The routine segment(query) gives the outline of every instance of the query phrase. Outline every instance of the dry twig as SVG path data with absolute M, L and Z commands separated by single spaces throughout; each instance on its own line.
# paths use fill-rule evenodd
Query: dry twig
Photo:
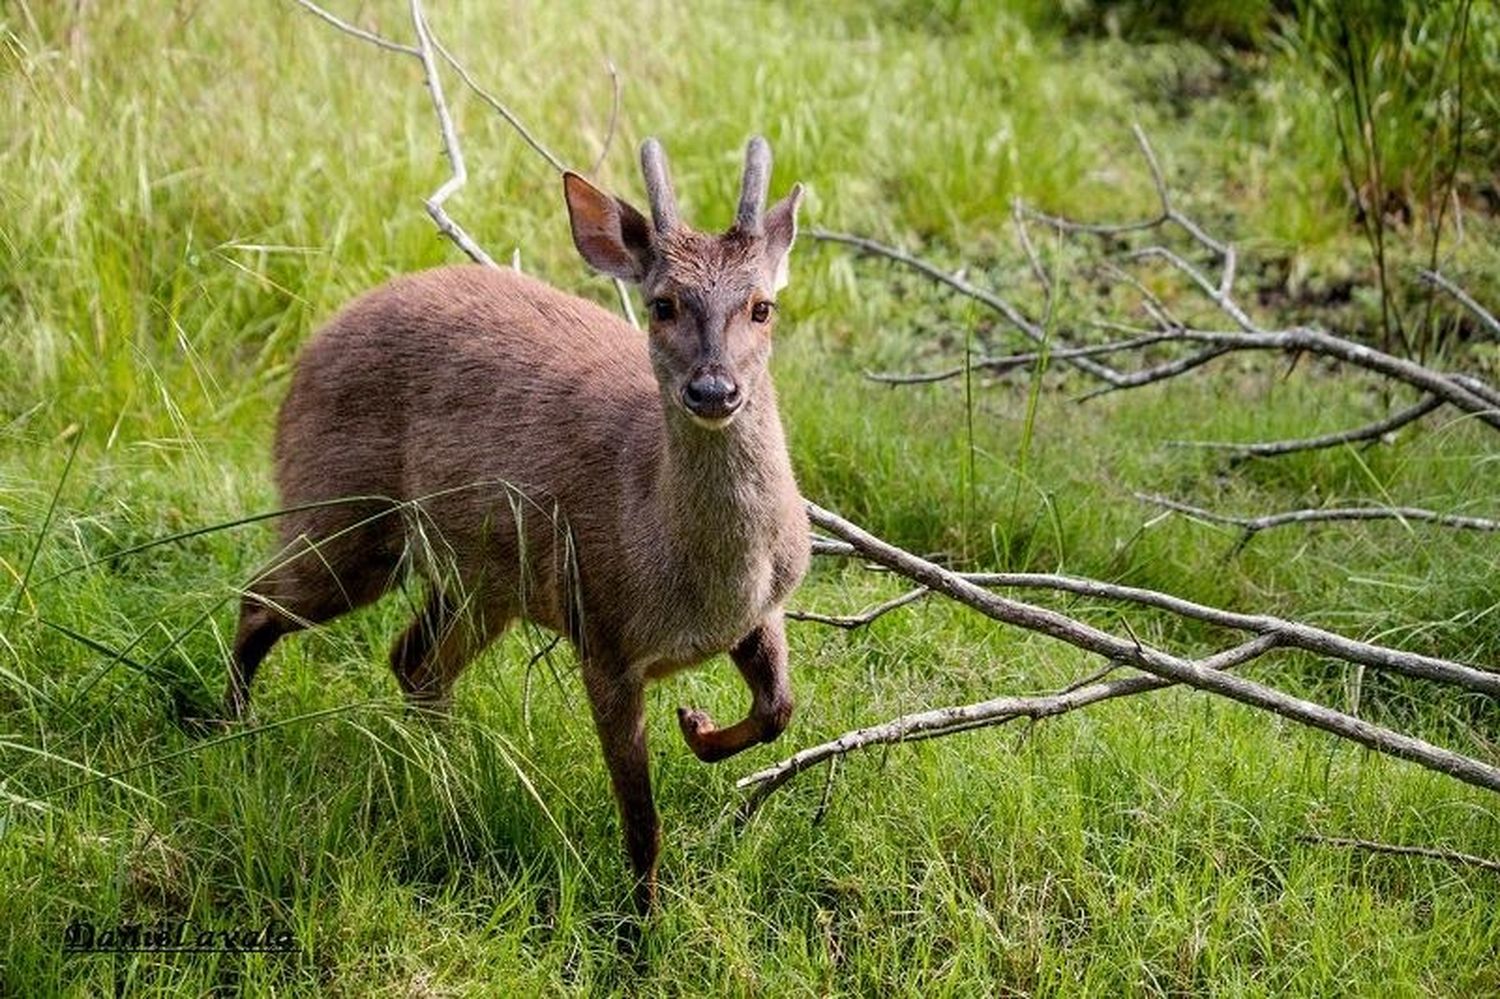
M 1419 857 L 1438 860 L 1456 866 L 1472 867 L 1500 873 L 1500 861 L 1443 849 L 1385 843 L 1363 839 L 1306 834 L 1298 837 L 1303 842 L 1356 849 L 1388 854 Z
M 1292 524 L 1392 520 L 1408 524 L 1412 522 L 1429 523 L 1447 527 L 1480 531 L 1500 531 L 1500 520 L 1464 515 L 1446 514 L 1421 508 L 1384 506 L 1308 508 L 1252 517 L 1235 516 L 1212 511 L 1156 494 L 1136 493 L 1137 499 L 1208 522 L 1238 527 L 1243 531 L 1235 550 L 1244 547 L 1258 532 Z
M 1483 326 L 1494 336 L 1500 337 L 1500 322 L 1494 315 L 1484 308 L 1465 291 L 1439 272 L 1425 269 L 1418 272 L 1420 280 L 1449 294 L 1480 321 Z
M 1278 456 L 1292 453 L 1336 447 L 1347 444 L 1385 440 L 1397 430 L 1419 419 L 1443 405 L 1443 400 L 1430 396 L 1413 405 L 1383 419 L 1358 428 L 1307 438 L 1265 442 L 1168 441 L 1170 446 L 1222 450 L 1230 452 L 1237 458 Z
M 891 599 L 872 606 L 854 615 L 836 616 L 804 611 L 790 610 L 784 614 L 788 619 L 805 622 L 822 624 L 847 630 L 852 630 L 869 624 L 880 617 L 892 611 L 910 604 L 928 595 L 930 591 L 924 587 L 918 587 Z

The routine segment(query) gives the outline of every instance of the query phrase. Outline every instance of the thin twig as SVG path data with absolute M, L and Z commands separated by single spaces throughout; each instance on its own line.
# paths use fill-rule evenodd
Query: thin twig
M 1337 507 L 1301 509 L 1251 517 L 1219 513 L 1156 494 L 1136 493 L 1137 499 L 1209 522 L 1240 527 L 1249 534 L 1293 524 L 1359 521 L 1394 520 L 1404 522 L 1425 522 L 1453 528 L 1482 531 L 1500 531 L 1500 520 L 1466 515 L 1446 514 L 1416 507 Z
M 540 156 L 556 171 L 560 173 L 568 169 L 565 163 L 540 142 L 513 111 L 500 99 L 477 82 L 467 69 L 430 31 L 429 26 L 428 31 L 435 49 L 454 70 L 467 87 L 510 125 L 530 148 Z
M 865 371 L 864 375 L 867 379 L 885 384 L 897 385 L 931 383 L 962 377 L 965 372 L 984 370 L 999 374 L 1036 364 L 1044 357 L 1050 360 L 1097 356 L 1138 349 L 1173 339 L 1171 334 L 1149 334 L 1130 340 L 1078 347 L 1063 347 L 1044 352 L 1040 351 L 976 359 L 966 367 L 960 366 L 929 372 L 902 373 Z
M 622 103 L 622 85 L 618 71 L 612 60 L 606 58 L 605 65 L 611 81 L 612 99 L 606 134 L 598 154 L 591 168 L 590 175 L 596 175 L 607 158 L 615 137 Z
M 421 54 L 418 48 L 393 41 L 373 32 L 358 27 L 340 18 L 309 0 L 293 0 L 299 5 L 322 20 L 340 30 L 362 40 L 378 46 L 384 49 L 420 58 Z
M 1044 343 L 1047 338 L 1043 329 L 1029 319 L 1007 300 L 1000 296 L 971 284 L 962 278 L 948 273 L 928 262 L 903 251 L 860 236 L 815 228 L 807 233 L 812 239 L 843 244 L 895 261 L 924 274 L 935 281 L 979 302 L 999 313 L 1007 322 L 1028 339 L 1039 344 Z M 1072 365 L 1110 383 L 1119 377 L 1119 373 L 1086 357 L 1074 357 L 1065 359 Z
M 1416 421 L 1443 405 L 1443 400 L 1429 396 L 1416 404 L 1380 420 L 1355 429 L 1308 438 L 1266 442 L 1168 441 L 1170 446 L 1231 451 L 1238 457 L 1270 457 L 1305 451 L 1335 447 L 1346 444 L 1383 439 L 1396 430 Z
M 847 630 L 853 630 L 869 624 L 880 617 L 923 598 L 931 592 L 924 587 L 919 587 L 886 601 L 872 606 L 854 615 L 842 616 L 831 616 L 813 612 L 791 610 L 785 611 L 785 616 L 791 620 L 822 624 Z
M 1358 849 L 1381 853 L 1436 859 L 1452 865 L 1472 867 L 1500 873 L 1500 861 L 1445 849 L 1384 843 L 1364 839 L 1326 836 L 1314 834 L 1305 834 L 1297 837 L 1301 842 Z
M 509 124 L 530 148 L 560 174 L 567 169 L 566 164 L 546 147 L 505 103 L 476 80 L 463 63 L 446 48 L 427 22 L 419 0 L 412 0 L 411 7 L 419 45 L 414 47 L 398 43 L 345 21 L 309 0 L 294 0 L 303 8 L 341 31 L 390 51 L 415 57 L 422 62 L 425 80 L 432 97 L 452 175 L 424 204 L 440 232 L 458 246 L 475 262 L 496 267 L 494 260 L 444 209 L 444 202 L 467 182 L 465 163 L 438 76 L 434 51 L 455 71 L 466 86 Z M 640 327 L 627 287 L 616 278 L 614 284 L 624 316 L 636 328 Z M 619 78 L 611 62 L 609 66 L 615 94 L 610 126 L 612 137 L 619 108 Z M 601 157 L 608 149 L 608 137 Z
M 1500 321 L 1465 291 L 1439 272 L 1432 270 L 1423 269 L 1418 272 L 1420 280 L 1447 293 L 1473 314 L 1492 335 L 1500 338 Z

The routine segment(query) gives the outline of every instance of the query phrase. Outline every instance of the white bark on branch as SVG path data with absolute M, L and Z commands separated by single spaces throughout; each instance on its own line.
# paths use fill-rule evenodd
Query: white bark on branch
M 834 740 L 804 749 L 775 765 L 739 779 L 738 788 L 754 788 L 740 808 L 740 819 L 749 819 L 770 794 L 807 768 L 871 746 L 916 741 L 997 725 L 1020 718 L 1038 720 L 1059 715 L 1107 700 L 1144 693 L 1174 685 L 1170 682 L 1147 674 L 1117 680 L 1090 684 L 1048 695 L 1000 697 L 968 705 L 936 709 L 909 714 L 882 724 L 848 732 Z M 1201 667 L 1214 670 L 1227 669 L 1270 651 L 1276 644 L 1275 636 L 1260 636 L 1230 650 L 1199 661 Z
M 427 198 L 424 205 L 439 231 L 455 243 L 474 261 L 492 267 L 499 266 L 444 210 L 446 200 L 467 183 L 467 171 L 444 95 L 434 55 L 434 48 L 425 20 L 420 0 L 411 0 L 410 7 L 426 84 L 440 128 L 444 151 L 452 170 L 452 176 Z

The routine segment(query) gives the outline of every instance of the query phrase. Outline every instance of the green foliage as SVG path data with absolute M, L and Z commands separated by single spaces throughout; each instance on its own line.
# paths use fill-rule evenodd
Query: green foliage
M 288 4 L 46 4 L 0 4 L 0 925 L 0 995 L 355 994 L 550 994 L 1490 994 L 1500 991 L 1500 881 L 1427 861 L 1349 853 L 1302 842 L 1305 833 L 1353 834 L 1500 856 L 1500 817 L 1490 796 L 1251 712 L 1179 691 L 1109 704 L 1018 732 L 991 730 L 849 759 L 816 826 L 821 781 L 807 774 L 736 836 L 734 779 L 798 746 L 918 708 L 1061 686 L 1096 669 L 1083 655 L 930 600 L 851 635 L 798 626 L 791 634 L 799 711 L 783 741 L 716 768 L 697 764 L 674 732 L 678 702 L 735 716 L 744 688 L 725 662 L 652 689 L 649 732 L 665 834 L 664 909 L 634 960 L 616 951 L 615 930 L 629 899 L 613 809 L 571 657 L 521 629 L 484 656 L 460 684 L 454 722 L 437 729 L 404 716 L 383 650 L 411 613 L 417 587 L 277 649 L 258 682 L 255 729 L 210 739 L 182 731 L 176 716 L 221 690 L 236 593 L 270 545 L 269 432 L 297 348 L 333 307 L 388 275 L 455 259 L 419 203 L 447 175 L 416 67 L 352 41 Z M 1260 311 L 1375 330 L 1374 276 L 1347 210 L 1329 100 L 1294 47 L 1223 58 L 1190 39 L 1064 38 L 1021 4 L 654 5 L 491 5 L 430 0 L 434 28 L 569 163 L 592 163 L 609 120 L 608 54 L 625 81 L 621 133 L 600 171 L 601 183 L 638 198 L 632 146 L 648 132 L 666 141 L 687 211 L 707 226 L 727 222 L 745 133 L 766 131 L 779 157 L 772 189 L 808 182 L 807 222 L 905 244 L 1041 312 L 1009 225 L 1013 195 L 1077 217 L 1131 219 L 1154 208 L 1126 126 L 1147 127 L 1183 205 L 1239 241 L 1247 299 Z M 1260 511 L 1367 497 L 1492 514 L 1500 479 L 1492 442 L 1468 421 L 1438 419 L 1381 447 L 1230 467 L 1167 440 L 1282 438 L 1346 427 L 1387 411 L 1382 389 L 1308 364 L 1227 363 L 1172 388 L 1070 402 L 1087 385 L 1065 370 L 895 391 L 863 380 L 862 370 L 940 364 L 1014 343 L 991 316 L 887 265 L 806 240 L 798 245 L 776 362 L 778 387 L 803 492 L 907 546 L 989 567 L 1079 572 L 1311 620 L 1346 633 L 1486 665 L 1500 661 L 1499 538 L 1380 523 L 1267 534 L 1231 559 L 1232 534 L 1138 507 L 1132 490 L 1175 492 L 1228 511 Z M 453 90 L 472 178 L 449 208 L 499 258 L 609 303 L 612 291 L 575 260 L 555 178 L 480 102 Z M 287 956 L 69 957 L 58 948 L 63 926 L 75 918 L 287 923 L 299 948 Z M 1361 711 L 1470 753 L 1493 754 L 1495 706 L 1369 676 Z M 1443 264 L 1488 304 L 1500 302 L 1495 221 L 1476 202 Z M 846 611 L 894 595 L 891 579 L 823 564 L 796 596 L 800 607 Z M 1338 705 L 1352 696 L 1344 673 L 1308 655 L 1258 664 L 1255 676 Z M 1072 247 L 1039 240 L 1043 263 L 1062 280 L 1056 334 L 1069 334 L 1096 302 Z M 1134 633 L 1191 654 L 1219 647 L 1221 633 L 1132 611 Z M 1419 103 L 1380 124 L 1393 149 L 1419 149 L 1431 127 Z M 339 10 L 404 38 L 404 3 L 388 0 Z M 1500 33 L 1476 4 L 1470 45 L 1493 55 Z M 1071 601 L 1069 611 L 1122 630 L 1118 609 Z M 1473 87 L 1475 115 L 1496 99 Z

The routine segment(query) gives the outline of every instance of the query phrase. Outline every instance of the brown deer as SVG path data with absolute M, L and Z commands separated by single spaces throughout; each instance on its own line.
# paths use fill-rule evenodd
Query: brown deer
M 649 306 L 650 332 L 641 332 L 596 305 L 508 269 L 456 265 L 398 278 L 345 306 L 304 349 L 279 417 L 275 451 L 285 547 L 242 600 L 226 699 L 226 717 L 241 717 L 257 667 L 280 636 L 372 602 L 413 568 L 427 579 L 431 596 L 389 654 L 396 677 L 412 704 L 444 709 L 461 669 L 514 621 L 527 618 L 573 642 L 617 801 L 641 910 L 653 905 L 660 832 L 648 774 L 643 695 L 644 684 L 727 651 L 753 694 L 747 718 L 721 729 L 702 711 L 679 708 L 681 734 L 699 759 L 715 762 L 781 733 L 792 711 L 782 604 L 809 564 L 809 523 L 792 474 L 768 368 L 777 292 L 785 285 L 802 186 L 765 211 L 770 149 L 758 136 L 748 145 L 736 220 L 725 234 L 699 233 L 681 222 L 661 146 L 648 139 L 640 151 L 652 219 L 571 172 L 562 178 L 575 246 L 594 269 L 639 285 Z

